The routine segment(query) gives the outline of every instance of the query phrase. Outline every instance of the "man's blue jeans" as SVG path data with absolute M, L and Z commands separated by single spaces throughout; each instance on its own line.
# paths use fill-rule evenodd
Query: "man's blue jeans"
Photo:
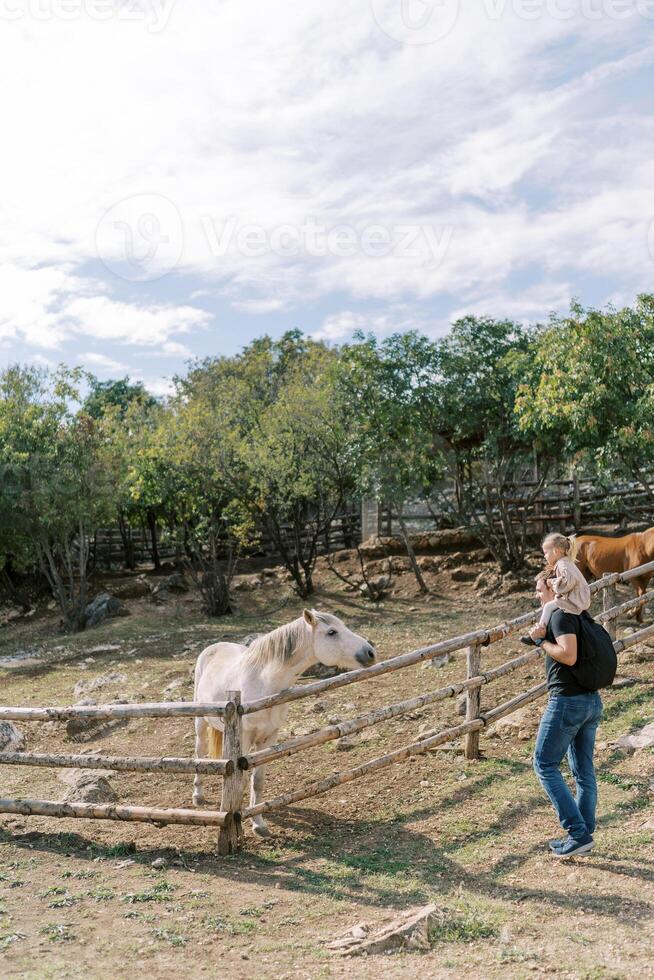
M 596 731 L 602 715 L 602 701 L 597 691 L 579 695 L 551 697 L 541 720 L 534 753 L 534 769 L 557 814 L 562 826 L 573 839 L 581 840 L 594 833 L 597 787 L 593 759 Z M 560 771 L 560 765 L 566 752 L 569 765 L 575 780 L 577 792 L 574 798 Z

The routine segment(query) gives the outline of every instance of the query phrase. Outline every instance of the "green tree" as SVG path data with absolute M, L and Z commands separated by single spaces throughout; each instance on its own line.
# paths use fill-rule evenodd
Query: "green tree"
M 83 629 L 86 598 L 90 540 L 99 523 L 106 519 L 112 508 L 112 486 L 99 462 L 99 430 L 94 419 L 74 407 L 79 401 L 80 371 L 59 370 L 55 374 L 17 366 L 0 374 L 0 457 L 3 463 L 3 511 L 13 513 L 14 540 L 35 557 L 62 611 L 65 627 L 71 631 Z
M 654 296 L 641 295 L 634 308 L 595 310 L 574 303 L 568 316 L 554 319 L 540 335 L 530 364 L 526 366 L 517 395 L 516 410 L 519 427 L 544 447 L 561 442 L 561 456 L 591 460 L 600 476 L 625 475 L 637 481 L 653 500 L 654 488 L 651 476 L 654 464 Z

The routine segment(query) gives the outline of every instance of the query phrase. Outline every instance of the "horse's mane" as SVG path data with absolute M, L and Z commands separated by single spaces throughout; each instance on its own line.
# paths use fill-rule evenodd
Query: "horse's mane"
M 244 654 L 250 665 L 261 668 L 274 661 L 285 663 L 291 660 L 299 645 L 306 638 L 306 624 L 304 618 L 301 616 L 294 620 L 254 639 L 247 649 Z M 330 624 L 338 622 L 337 618 L 327 613 L 321 613 L 314 611 L 317 619 L 323 623 Z

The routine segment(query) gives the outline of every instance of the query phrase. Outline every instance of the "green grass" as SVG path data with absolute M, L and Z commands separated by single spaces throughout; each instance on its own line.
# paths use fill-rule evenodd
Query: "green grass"
M 65 924 L 52 923 L 42 927 L 39 932 L 46 936 L 50 942 L 59 942 L 72 941 L 76 938 L 70 931 L 70 927 Z
M 497 938 L 499 931 L 496 922 L 468 908 L 462 910 L 458 909 L 444 909 L 442 919 L 431 923 L 429 929 L 429 937 L 430 943 L 449 942 L 463 943 L 476 941 L 482 939 Z
M 130 904 L 138 903 L 159 902 L 166 902 L 171 899 L 176 887 L 164 880 L 157 883 L 150 889 L 141 892 L 129 893 L 124 896 L 123 901 Z
M 167 942 L 170 946 L 179 948 L 187 945 L 189 941 L 188 937 L 173 929 L 162 927 L 153 929 L 153 936 L 158 939 Z

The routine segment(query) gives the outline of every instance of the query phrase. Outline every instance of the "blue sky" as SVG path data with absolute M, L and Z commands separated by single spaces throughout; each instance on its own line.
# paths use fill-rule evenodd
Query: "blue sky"
M 296 327 L 337 344 L 360 328 L 382 335 L 414 327 L 439 336 L 457 316 L 472 312 L 541 322 L 576 298 L 588 305 L 631 303 L 638 292 L 654 291 L 654 0 L 363 0 L 355 5 L 318 0 L 213 0 L 115 0 L 16 0 L 0 7 L 1 124 L 5 149 L 0 160 L 0 363 L 82 364 L 103 379 L 130 374 L 161 394 L 190 357 L 233 352 L 257 336 Z

